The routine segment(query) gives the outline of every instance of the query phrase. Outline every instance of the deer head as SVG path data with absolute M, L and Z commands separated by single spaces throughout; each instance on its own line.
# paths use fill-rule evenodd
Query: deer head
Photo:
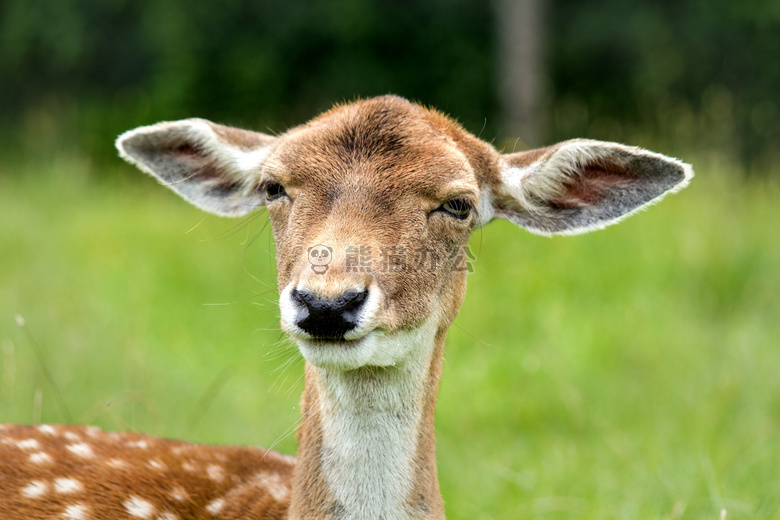
M 503 155 L 443 115 L 397 97 L 386 96 L 339 106 L 309 122 L 277 136 L 239 130 L 196 118 L 130 130 L 116 141 L 122 156 L 200 208 L 217 215 L 239 217 L 266 206 L 275 240 L 282 329 L 295 339 L 307 364 L 307 386 L 302 405 L 305 416 L 300 435 L 301 445 L 294 480 L 290 518 L 443 518 L 433 454 L 433 410 L 440 372 L 444 337 L 464 298 L 467 274 L 463 259 L 471 232 L 497 218 L 507 219 L 537 235 L 578 234 L 605 227 L 685 186 L 693 175 L 691 167 L 666 156 L 618 144 L 578 139 L 539 149 Z

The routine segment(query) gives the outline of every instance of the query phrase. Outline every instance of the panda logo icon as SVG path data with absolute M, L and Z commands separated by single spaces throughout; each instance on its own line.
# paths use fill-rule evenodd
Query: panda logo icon
M 331 247 L 321 244 L 316 245 L 308 248 L 308 259 L 312 269 L 317 274 L 323 274 L 327 271 L 332 260 L 332 254 L 333 250 Z

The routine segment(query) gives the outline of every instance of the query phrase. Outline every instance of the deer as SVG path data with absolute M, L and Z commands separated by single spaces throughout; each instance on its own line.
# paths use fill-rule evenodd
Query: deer
M 542 148 L 503 154 L 442 113 L 393 95 L 340 104 L 309 122 L 274 136 L 197 119 L 164 122 L 127 131 L 115 141 L 121 157 L 198 207 L 218 216 L 241 217 L 265 206 L 275 240 L 281 329 L 294 340 L 305 362 L 305 388 L 302 396 L 297 457 L 249 446 L 208 446 L 132 433 L 107 432 L 93 426 L 41 425 L 0 425 L 0 517 L 7 519 L 126 519 L 177 520 L 194 519 L 397 520 L 446 518 L 435 461 L 434 413 L 447 333 L 464 299 L 468 273 L 459 257 L 474 230 L 496 219 L 506 219 L 537 235 L 574 235 L 604 228 L 685 187 L 694 175 L 690 164 L 637 147 L 578 138 Z

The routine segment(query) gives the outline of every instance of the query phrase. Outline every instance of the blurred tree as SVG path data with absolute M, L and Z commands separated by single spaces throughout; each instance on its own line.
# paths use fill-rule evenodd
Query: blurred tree
M 515 136 L 527 146 L 540 146 L 543 141 L 545 89 L 546 85 L 543 61 L 544 26 L 543 13 L 545 1 L 541 0 L 496 0 L 496 23 L 498 38 L 499 87 L 504 136 Z
M 625 133 L 638 128 L 658 135 L 672 144 L 683 142 L 682 146 L 719 151 L 741 159 L 744 164 L 758 171 L 767 161 L 777 157 L 777 143 L 780 137 L 780 2 L 773 0 L 748 0 L 741 2 L 697 0 L 554 0 L 555 7 L 550 12 L 549 68 L 553 96 L 555 103 L 552 132 L 556 138 L 587 134 L 597 138 L 622 138 Z
M 653 144 L 716 150 L 757 166 L 778 154 L 776 143 L 780 138 L 780 3 L 775 0 L 716 1 L 701 0 L 546 0 L 542 19 L 542 0 L 431 0 L 424 2 L 405 0 L 226 0 L 219 4 L 164 0 L 133 2 L 126 0 L 4 0 L 0 5 L 0 135 L 5 144 L 3 153 L 40 154 L 42 150 L 82 149 L 96 161 L 114 160 L 110 137 L 124 129 L 153 121 L 198 115 L 237 125 L 277 131 L 307 119 L 334 102 L 393 92 L 457 115 L 468 129 L 488 138 L 518 136 L 527 144 L 582 135 L 628 141 L 638 132 L 666 142 Z
M 133 2 L 125 0 L 42 0 L 32 4 L 23 0 L 8 0 L 0 4 L 0 87 L 0 100 L 7 139 L 18 139 L 34 133 L 35 144 L 26 148 L 37 148 L 42 117 L 60 126 L 60 139 L 72 138 L 95 158 L 114 157 L 110 137 L 125 128 L 154 121 L 199 115 L 227 123 L 277 131 L 307 119 L 336 102 L 393 92 L 458 115 L 466 126 L 478 133 L 485 125 L 485 116 L 495 113 L 492 18 L 489 4 L 467 0 L 432 0 L 424 3 L 411 0 L 260 0 L 227 0 L 219 4 L 164 0 Z

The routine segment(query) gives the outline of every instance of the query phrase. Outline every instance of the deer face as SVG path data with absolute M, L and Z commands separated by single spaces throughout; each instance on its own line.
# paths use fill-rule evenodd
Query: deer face
M 453 275 L 458 252 L 465 248 L 470 234 L 478 222 L 477 210 L 481 187 L 470 163 L 451 138 L 435 130 L 422 111 L 407 103 L 376 103 L 368 108 L 344 107 L 286 135 L 266 162 L 259 185 L 264 190 L 276 244 L 282 328 L 301 343 L 304 355 L 322 365 L 335 364 L 342 367 L 399 363 L 406 354 L 378 344 L 407 345 L 398 339 L 429 321 L 450 323 L 462 299 L 466 272 Z M 333 253 L 327 270 L 311 270 L 310 246 L 325 245 Z
M 434 335 L 447 329 L 460 307 L 467 281 L 462 259 L 472 230 L 496 217 L 507 218 L 538 234 L 579 233 L 607 225 L 673 189 L 682 188 L 692 173 L 680 162 L 649 152 L 610 143 L 571 141 L 548 148 L 503 156 L 444 116 L 395 97 L 387 96 L 338 107 L 306 124 L 275 137 L 225 127 L 197 119 L 138 128 L 119 137 L 118 146 L 124 157 L 158 178 L 198 206 L 221 215 L 239 216 L 263 205 L 267 206 L 276 244 L 282 329 L 296 339 L 305 358 L 316 366 L 344 370 L 367 366 L 384 366 L 402 364 L 415 353 L 415 344 L 430 344 Z

